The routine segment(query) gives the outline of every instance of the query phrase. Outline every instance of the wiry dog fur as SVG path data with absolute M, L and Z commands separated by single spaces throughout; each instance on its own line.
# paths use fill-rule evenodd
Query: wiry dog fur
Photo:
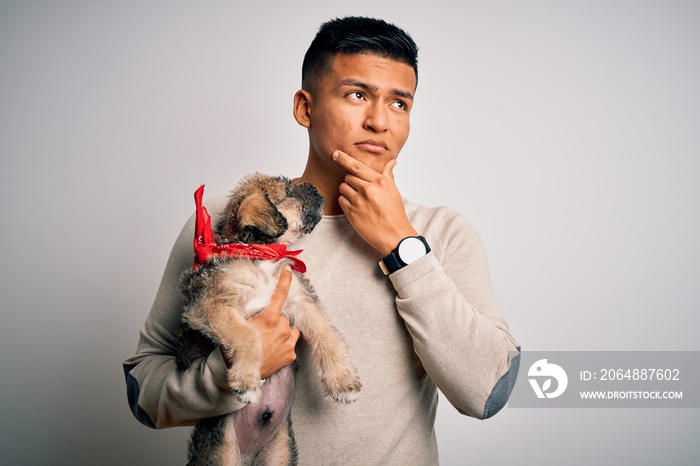
M 291 393 L 294 377 L 291 369 L 285 368 L 261 386 L 260 369 L 262 354 L 261 338 L 247 320 L 261 312 L 270 300 L 285 261 L 274 262 L 263 260 L 213 258 L 182 278 L 186 304 L 182 318 L 183 326 L 179 336 L 180 348 L 177 360 L 181 368 L 189 367 L 194 359 L 208 355 L 218 346 L 232 364 L 227 373 L 227 383 L 233 394 L 250 405 L 235 413 L 203 420 L 194 429 L 189 452 L 189 465 L 296 465 L 296 447 L 288 414 L 292 400 L 285 393 Z M 291 243 L 299 237 L 312 231 L 321 218 L 323 199 L 313 186 L 303 184 L 294 186 L 285 178 L 255 174 L 246 177 L 232 194 L 215 232 L 217 243 Z M 338 332 L 328 321 L 308 280 L 302 275 L 295 272 L 282 312 L 301 333 L 311 349 L 313 359 L 326 394 L 335 401 L 353 402 L 362 387 L 356 372 L 349 362 L 345 346 Z M 238 425 L 246 425 L 245 432 L 237 431 Z

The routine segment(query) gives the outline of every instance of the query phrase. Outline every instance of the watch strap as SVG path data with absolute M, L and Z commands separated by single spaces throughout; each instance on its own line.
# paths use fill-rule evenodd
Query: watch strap
M 378 264 L 384 275 L 388 275 L 404 267 L 409 264 L 402 261 L 398 253 L 401 242 L 407 238 L 404 238 L 391 253 L 382 259 Z M 406 237 L 409 238 L 417 238 L 423 243 L 426 249 L 426 254 L 432 250 L 423 236 L 418 236 L 416 237 Z
M 387 256 L 382 259 L 378 264 L 384 275 L 388 275 L 398 270 L 403 267 L 403 266 L 396 253 L 396 249 Z

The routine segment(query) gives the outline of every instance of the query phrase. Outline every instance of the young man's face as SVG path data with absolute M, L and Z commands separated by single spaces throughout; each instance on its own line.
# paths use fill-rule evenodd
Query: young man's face
M 319 157 L 322 164 L 337 169 L 330 160 L 331 154 L 338 149 L 349 154 L 380 173 L 388 160 L 396 158 L 408 137 L 410 126 L 410 115 L 416 84 L 415 72 L 411 66 L 391 59 L 365 54 L 337 54 L 331 62 L 331 70 L 320 76 L 313 87 L 310 111 L 310 122 L 309 131 L 311 156 Z

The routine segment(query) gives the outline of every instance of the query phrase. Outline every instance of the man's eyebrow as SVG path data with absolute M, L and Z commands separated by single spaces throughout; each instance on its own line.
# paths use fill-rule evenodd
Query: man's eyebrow
M 339 83 L 339 87 L 342 86 L 347 86 L 358 87 L 373 92 L 377 92 L 379 88 L 375 85 L 371 85 L 363 82 L 352 79 L 344 79 Z M 392 89 L 390 93 L 395 96 L 400 97 L 411 100 L 415 100 L 412 94 L 408 92 L 397 89 Z
M 393 89 L 391 93 L 396 96 L 411 100 L 413 102 L 414 98 L 412 94 L 407 92 L 396 89 Z
M 370 85 L 353 79 L 345 79 L 339 83 L 339 87 L 342 86 L 348 86 L 357 87 L 371 91 L 376 92 L 378 89 L 378 87 L 374 85 Z

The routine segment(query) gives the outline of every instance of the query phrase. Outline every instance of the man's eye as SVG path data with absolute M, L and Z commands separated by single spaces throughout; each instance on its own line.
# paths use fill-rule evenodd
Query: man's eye
M 363 94 L 361 92 L 357 91 L 354 91 L 350 93 L 349 92 L 348 97 L 349 97 L 356 100 L 360 100 L 363 98 Z
M 392 105 L 397 108 L 400 109 L 404 110 L 407 108 L 406 104 L 402 101 L 394 101 Z

